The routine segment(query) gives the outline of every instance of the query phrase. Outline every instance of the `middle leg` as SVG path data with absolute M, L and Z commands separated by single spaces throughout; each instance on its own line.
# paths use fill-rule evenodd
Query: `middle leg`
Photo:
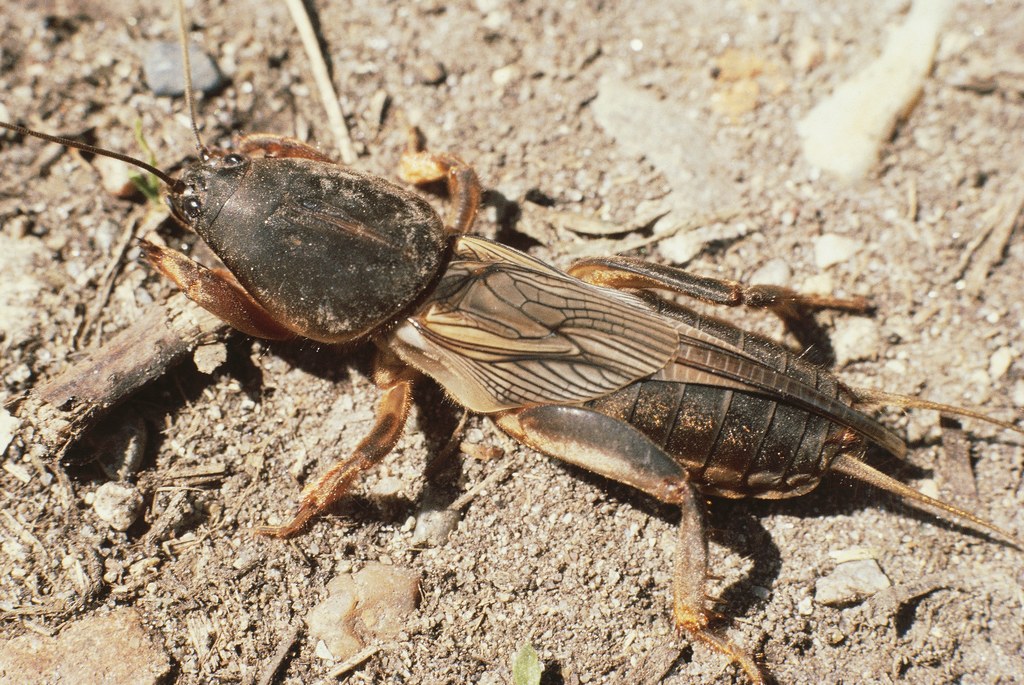
M 289 523 L 279 526 L 263 526 L 256 529 L 256 534 L 280 538 L 290 537 L 302 531 L 313 517 L 327 509 L 347 494 L 360 475 L 379 463 L 394 449 L 407 421 L 411 403 L 413 383 L 415 372 L 408 368 L 400 366 L 382 352 L 378 358 L 375 379 L 377 385 L 386 391 L 378 406 L 374 426 L 358 445 L 351 456 L 338 462 L 304 490 L 299 510 Z
M 830 366 L 836 359 L 828 336 L 812 316 L 814 311 L 829 309 L 863 315 L 871 312 L 871 304 L 863 297 L 841 298 L 824 295 L 804 294 L 786 287 L 767 285 L 745 285 L 735 281 L 699 276 L 677 267 L 652 263 L 641 259 L 625 257 L 609 257 L 584 260 L 573 265 L 568 273 L 592 284 L 620 289 L 665 290 L 677 293 L 711 304 L 733 307 L 741 306 L 768 310 L 780 318 L 788 330 L 799 342 L 808 360 L 823 366 Z M 679 308 L 678 304 L 651 294 L 670 308 Z
M 480 182 L 472 167 L 454 155 L 428 152 L 423 149 L 423 142 L 418 130 L 414 128 L 410 130 L 409 142 L 400 162 L 399 175 L 407 182 L 419 185 L 442 181 L 446 182 L 451 203 L 446 221 L 446 227 L 452 234 L 464 234 L 470 231 L 479 207 L 481 196 Z
M 770 310 L 788 324 L 793 320 L 806 316 L 807 312 L 828 309 L 860 314 L 868 313 L 872 308 L 864 297 L 840 298 L 824 295 L 804 294 L 786 287 L 769 285 L 745 285 L 736 281 L 694 275 L 680 268 L 628 257 L 590 258 L 573 264 L 568 273 L 589 283 L 619 289 L 627 288 L 667 290 L 688 296 L 707 303 L 732 307 L 741 306 Z

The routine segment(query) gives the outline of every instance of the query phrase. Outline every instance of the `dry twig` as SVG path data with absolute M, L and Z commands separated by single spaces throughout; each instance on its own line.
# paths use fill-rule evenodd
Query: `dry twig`
M 357 156 L 353 147 L 348 129 L 324 58 L 316 35 L 302 0 L 286 0 L 289 9 L 310 62 L 311 70 L 336 141 L 342 162 L 347 165 L 354 163 Z
M 59 376 L 34 388 L 16 404 L 18 414 L 24 421 L 23 431 L 33 444 L 41 446 L 47 454 L 60 458 L 78 437 L 87 431 L 113 407 L 191 353 L 197 346 L 221 335 L 227 328 L 226 324 L 179 293 L 160 305 L 152 307 L 134 323 L 72 365 Z

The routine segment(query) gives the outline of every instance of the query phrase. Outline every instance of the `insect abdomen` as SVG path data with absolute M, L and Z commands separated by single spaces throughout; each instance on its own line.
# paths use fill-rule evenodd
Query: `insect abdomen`
M 751 393 L 703 385 L 664 381 L 639 381 L 617 392 L 591 402 L 587 406 L 631 424 L 649 437 L 687 468 L 695 485 L 707 494 L 731 497 L 751 496 L 769 498 L 795 496 L 814 488 L 841 444 L 846 429 L 819 415 Z
M 591 401 L 587 406 L 634 425 L 687 468 L 694 484 L 705 493 L 729 497 L 783 498 L 802 494 L 814 488 L 840 448 L 863 449 L 850 443 L 852 432 L 829 418 L 826 412 L 816 412 L 757 393 L 723 387 L 669 380 L 642 380 L 604 397 Z M 764 363 L 777 372 L 807 384 L 823 396 L 845 402 L 843 388 L 831 374 L 796 357 L 781 345 L 687 310 L 674 307 L 660 312 L 713 335 Z

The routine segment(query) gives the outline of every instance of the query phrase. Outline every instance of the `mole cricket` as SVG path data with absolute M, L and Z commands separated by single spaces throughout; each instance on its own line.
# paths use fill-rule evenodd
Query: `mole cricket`
M 693 311 L 683 303 L 688 298 L 712 305 L 766 309 L 795 330 L 817 309 L 865 314 L 866 300 L 802 294 L 789 288 L 741 283 L 693 275 L 676 267 L 626 257 L 589 258 L 561 270 L 510 247 L 471 235 L 481 198 L 481 186 L 474 168 L 455 155 L 425 151 L 415 139 L 402 156 L 400 175 L 408 184 L 446 183 L 450 205 L 444 219 L 417 193 L 382 178 L 342 166 L 316 148 L 295 139 L 268 134 L 242 136 L 230 151 L 208 147 L 199 136 L 190 86 L 185 93 L 199 155 L 176 176 L 122 154 L 1 121 L 2 128 L 132 163 L 160 178 L 173 216 L 205 242 L 221 262 L 210 268 L 177 251 L 143 240 L 144 258 L 195 302 L 246 335 L 275 340 L 302 338 L 328 344 L 368 344 L 376 349 L 374 380 L 382 392 L 373 426 L 358 446 L 304 489 L 298 509 L 286 525 L 259 527 L 259 535 L 281 538 L 296 536 L 352 489 L 362 473 L 381 463 L 402 436 L 416 383 L 436 382 L 460 407 L 491 418 L 497 427 L 524 445 L 632 488 L 681 510 L 672 583 L 672 620 L 680 633 L 706 644 L 739 666 L 752 683 L 769 682 L 768 669 L 751 649 L 726 638 L 704 593 L 709 570 L 704 497 L 781 499 L 808 493 L 831 470 L 870 484 L 950 520 L 966 522 L 1021 550 L 1019 538 L 977 515 L 917 491 L 867 465 L 862 458 L 872 444 L 899 458 L 908 451 L 902 438 L 870 415 L 878 407 L 924 408 L 981 420 L 1022 434 L 1022 427 L 974 411 L 906 396 L 849 386 L 786 346 Z M 180 1 L 181 39 L 185 44 L 184 11 Z

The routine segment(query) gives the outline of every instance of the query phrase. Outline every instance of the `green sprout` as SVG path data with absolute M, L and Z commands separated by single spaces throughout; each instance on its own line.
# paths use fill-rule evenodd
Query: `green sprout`
M 539 685 L 543 670 L 543 666 L 535 649 L 530 643 L 526 643 L 519 650 L 513 659 L 512 668 L 512 676 L 514 685 Z
M 130 180 L 149 202 L 158 204 L 160 199 L 160 180 L 148 172 L 131 171 L 129 175 Z M 157 162 L 155 155 L 145 139 L 143 132 L 141 119 L 137 119 L 135 125 L 135 136 L 137 143 L 144 153 L 149 164 L 156 166 Z

